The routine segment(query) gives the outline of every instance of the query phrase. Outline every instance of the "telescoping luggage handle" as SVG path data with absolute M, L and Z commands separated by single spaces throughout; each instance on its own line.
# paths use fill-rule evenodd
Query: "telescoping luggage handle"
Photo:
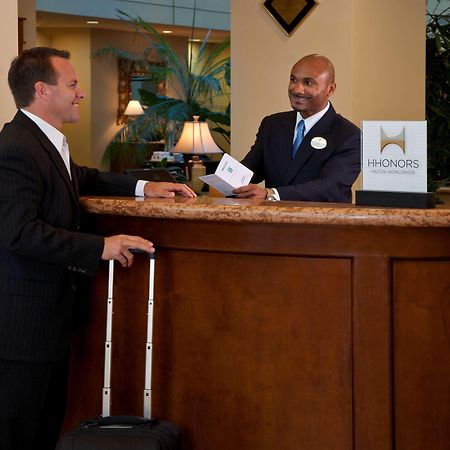
M 151 387 L 152 367 L 152 351 L 153 319 L 154 287 L 154 276 L 155 258 L 154 254 L 141 251 L 136 249 L 131 249 L 132 253 L 146 253 L 149 257 L 149 283 L 147 307 L 147 333 L 146 346 L 145 369 L 145 380 L 143 410 L 143 417 L 147 419 L 151 419 L 151 411 L 152 391 Z M 114 260 L 109 260 L 109 267 L 108 291 L 107 306 L 107 316 L 106 329 L 105 352 L 104 383 L 102 398 L 102 417 L 110 416 L 111 392 L 110 380 L 111 376 L 112 330 L 113 298 Z

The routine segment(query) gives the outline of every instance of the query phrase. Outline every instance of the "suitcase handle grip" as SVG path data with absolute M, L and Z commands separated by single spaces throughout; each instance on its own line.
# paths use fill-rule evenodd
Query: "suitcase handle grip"
M 148 252 L 140 249 L 134 248 L 129 248 L 129 251 L 133 254 L 147 254 L 151 260 L 155 258 L 154 253 L 155 252 Z

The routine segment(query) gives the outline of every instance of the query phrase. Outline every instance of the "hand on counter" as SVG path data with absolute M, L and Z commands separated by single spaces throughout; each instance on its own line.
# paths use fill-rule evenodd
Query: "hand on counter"
M 104 248 L 101 256 L 102 260 L 109 260 L 113 259 L 118 261 L 123 267 L 130 267 L 133 262 L 133 255 L 129 249 L 132 248 L 142 250 L 146 252 L 152 253 L 155 251 L 152 243 L 149 241 L 138 236 L 122 235 L 116 235 L 114 236 L 106 237 L 104 241 Z
M 195 198 L 196 196 L 195 192 L 185 184 L 174 183 L 164 182 L 147 182 L 144 187 L 144 193 L 146 197 L 157 198 L 169 198 L 173 197 L 178 194 L 184 197 L 191 198 Z
M 237 198 L 247 198 L 264 200 L 266 197 L 266 190 L 255 184 L 250 184 L 248 185 L 239 187 L 239 188 L 234 189 L 234 193 L 236 194 Z

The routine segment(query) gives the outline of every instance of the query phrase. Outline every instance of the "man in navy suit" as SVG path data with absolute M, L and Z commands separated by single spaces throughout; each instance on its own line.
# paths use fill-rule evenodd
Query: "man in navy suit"
M 187 186 L 171 183 L 152 183 L 136 180 L 129 176 L 102 172 L 77 165 L 71 160 L 65 136 L 60 131 L 63 124 L 77 122 L 79 118 L 78 106 L 84 95 L 79 85 L 67 52 L 44 47 L 26 50 L 12 62 L 8 75 L 8 80 L 18 111 L 13 120 L 4 126 L 0 134 L 0 434 L 0 450 L 55 449 L 65 409 L 70 334 L 80 277 L 94 274 L 100 261 L 113 259 L 128 267 L 134 262 L 130 247 L 153 252 L 153 244 L 144 237 L 124 235 L 104 237 L 81 232 L 79 198 L 82 194 L 163 197 L 173 197 L 176 193 L 188 197 L 196 196 Z
M 351 202 L 351 188 L 360 171 L 360 131 L 355 125 L 335 112 L 329 100 L 336 88 L 333 63 L 324 56 L 314 54 L 303 57 L 295 64 L 291 71 L 288 93 L 293 111 L 277 113 L 264 118 L 258 131 L 255 143 L 241 162 L 255 173 L 251 184 L 235 189 L 234 193 L 240 198 L 249 198 L 273 200 L 287 200 L 329 202 Z M 255 184 L 265 180 L 266 190 Z

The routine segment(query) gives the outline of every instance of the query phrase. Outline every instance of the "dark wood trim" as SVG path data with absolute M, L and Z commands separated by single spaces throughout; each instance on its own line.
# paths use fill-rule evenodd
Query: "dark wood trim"
M 27 19 L 24 17 L 18 17 L 18 54 L 21 54 L 23 50 L 24 44 L 26 44 L 26 42 L 24 39 L 24 23 Z

